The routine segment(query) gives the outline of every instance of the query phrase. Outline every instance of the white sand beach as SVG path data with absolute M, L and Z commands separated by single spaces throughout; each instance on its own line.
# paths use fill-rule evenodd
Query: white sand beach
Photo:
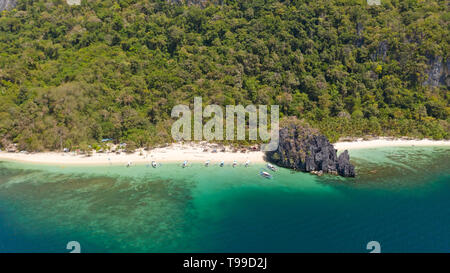
M 338 151 L 356 149 L 376 148 L 385 147 L 397 147 L 432 146 L 450 146 L 450 141 L 448 140 L 413 139 L 400 138 L 383 137 L 378 138 L 369 140 L 365 140 L 361 138 L 347 142 L 345 141 L 333 143 L 334 146 Z
M 126 164 L 131 161 L 134 164 L 147 164 L 153 161 L 160 162 L 177 162 L 181 163 L 185 160 L 192 162 L 204 162 L 208 160 L 212 163 L 216 163 L 221 161 L 228 162 L 236 161 L 241 164 L 249 160 L 253 163 L 259 163 L 264 162 L 264 153 L 260 151 L 233 152 L 230 147 L 225 147 L 226 151 L 222 153 L 221 148 L 214 148 L 215 144 L 201 144 L 189 143 L 187 144 L 175 144 L 162 148 L 157 148 L 147 151 L 142 149 L 134 153 L 128 154 L 124 152 L 118 154 L 113 152 L 95 153 L 89 156 L 72 152 L 65 153 L 57 152 L 27 153 L 23 152 L 11 153 L 3 151 L 0 152 L 0 160 L 5 160 L 45 164 L 72 165 L 82 164 L 93 165 L 97 164 L 101 165 L 108 164 Z M 388 147 L 438 146 L 450 146 L 450 141 L 446 140 L 437 141 L 426 139 L 421 140 L 407 139 L 396 139 L 387 137 L 370 140 L 359 139 L 346 142 L 338 142 L 333 144 L 338 151 L 357 149 Z M 206 147 L 208 151 L 204 151 Z
M 65 153 L 61 152 L 53 152 L 31 153 L 20 152 L 16 153 L 0 152 L 0 160 L 8 160 L 34 163 L 66 165 L 81 164 L 95 165 L 96 164 L 102 165 L 107 164 L 127 164 L 130 162 L 133 164 L 147 164 L 153 161 L 160 162 L 182 162 L 187 159 L 190 162 L 205 162 L 209 159 L 211 163 L 236 161 L 239 163 L 244 163 L 248 160 L 253 163 L 260 162 L 264 162 L 264 153 L 260 151 L 247 151 L 243 154 L 241 151 L 233 152 L 230 147 L 223 147 L 227 150 L 223 153 L 220 148 L 214 148 L 215 144 L 204 145 L 189 143 L 191 144 L 173 144 L 167 147 L 161 148 L 157 148 L 147 151 L 140 149 L 133 153 L 128 153 L 122 152 L 118 154 L 113 152 L 97 153 L 94 152 L 91 156 L 69 152 Z M 204 151 L 206 147 L 209 151 Z

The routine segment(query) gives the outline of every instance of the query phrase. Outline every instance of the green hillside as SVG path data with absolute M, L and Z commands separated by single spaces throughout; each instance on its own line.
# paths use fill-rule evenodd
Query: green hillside
M 179 103 L 192 104 L 194 96 L 202 96 L 204 104 L 257 104 L 280 104 L 281 116 L 296 116 L 307 120 L 333 141 L 342 136 L 380 135 L 426 137 L 438 139 L 450 138 L 449 75 L 449 30 L 450 14 L 447 1 L 430 0 L 381 0 L 382 6 L 368 6 L 364 0 L 266 1 L 203 1 L 202 6 L 173 4 L 162 1 L 118 0 L 83 0 L 81 6 L 69 6 L 62 0 L 45 1 L 19 0 L 14 10 L 0 12 L 0 147 L 18 142 L 20 149 L 37 150 L 83 147 L 100 143 L 101 139 L 108 138 L 138 146 L 147 146 L 170 141 L 171 108 Z

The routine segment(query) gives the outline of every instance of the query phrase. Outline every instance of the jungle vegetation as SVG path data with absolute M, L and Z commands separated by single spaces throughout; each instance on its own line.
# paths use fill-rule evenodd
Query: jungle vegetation
M 80 6 L 68 6 L 64 0 L 18 0 L 16 8 L 0 13 L 0 147 L 16 142 L 20 149 L 31 151 L 56 150 L 66 146 L 71 149 L 100 144 L 102 139 L 109 138 L 138 147 L 152 146 L 172 141 L 170 130 L 173 120 L 170 116 L 172 107 L 180 103 L 192 105 L 194 96 L 202 96 L 204 104 L 233 105 L 280 105 L 281 117 L 295 116 L 308 122 L 333 141 L 344 136 L 403 136 L 450 139 L 450 117 L 448 76 L 449 30 L 450 15 L 448 2 L 444 0 L 382 0 L 382 6 L 368 6 L 365 0 L 302 0 L 204 1 L 201 6 L 163 1 L 121 0 L 83 0 Z

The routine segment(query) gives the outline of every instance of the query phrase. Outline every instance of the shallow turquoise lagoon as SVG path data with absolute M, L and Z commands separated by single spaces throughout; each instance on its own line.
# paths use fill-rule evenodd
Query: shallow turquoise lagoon
M 280 169 L 270 181 L 257 175 L 264 165 L 253 164 L 250 168 L 213 165 L 206 167 L 199 163 L 183 169 L 180 164 L 165 164 L 155 169 L 142 164 L 127 168 L 121 165 L 103 166 L 57 166 L 4 162 L 0 162 L 0 252 L 69 252 L 65 245 L 70 241 L 79 241 L 82 252 L 368 252 L 365 245 L 372 240 L 380 242 L 382 252 L 450 252 L 450 147 L 413 147 L 409 148 L 381 148 L 350 151 L 351 158 L 357 169 L 357 178 L 322 177 Z

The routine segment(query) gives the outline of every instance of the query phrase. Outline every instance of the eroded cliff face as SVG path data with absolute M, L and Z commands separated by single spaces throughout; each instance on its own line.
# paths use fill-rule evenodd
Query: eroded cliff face
M 430 87 L 446 86 L 450 86 L 450 58 L 439 55 L 435 56 L 426 56 L 427 60 L 426 61 L 427 68 L 423 71 L 419 71 L 427 75 L 426 79 L 422 83 L 423 86 L 432 86 Z M 387 40 L 382 40 L 374 47 L 373 47 L 369 55 L 372 61 L 377 62 L 384 62 L 388 59 L 394 59 L 400 63 L 406 62 L 392 48 L 392 47 Z M 357 36 L 354 43 L 358 47 L 369 46 L 369 42 L 364 37 L 365 26 L 364 22 L 360 21 L 356 23 L 355 28 Z M 407 44 L 412 43 L 419 44 L 423 43 L 422 38 L 413 37 L 409 37 L 399 42 L 400 43 Z
M 9 10 L 15 7 L 16 5 L 16 1 L 14 0 L 0 0 L 0 11 L 7 10 Z
M 67 4 L 71 6 L 74 5 L 81 5 L 81 0 L 66 0 Z
M 444 85 L 449 86 L 450 84 L 449 69 L 450 71 L 450 60 L 448 59 L 444 60 L 441 56 L 437 56 L 435 57 L 430 57 L 428 61 L 428 70 L 426 71 L 427 75 L 427 80 L 422 84 L 435 87 L 440 85 Z
M 167 0 L 169 3 L 178 4 L 192 5 L 205 6 L 209 2 L 215 4 L 222 4 L 223 1 L 221 0 Z
M 315 172 L 334 174 L 338 174 L 347 177 L 355 177 L 355 168 L 350 162 L 347 150 L 337 156 L 337 151 L 325 136 L 321 135 L 318 131 L 311 128 L 306 124 L 303 124 L 297 121 L 292 120 L 281 126 L 280 133 L 280 140 L 278 150 L 271 152 L 267 152 L 266 156 L 268 160 L 280 166 L 297 170 L 317 173 Z

